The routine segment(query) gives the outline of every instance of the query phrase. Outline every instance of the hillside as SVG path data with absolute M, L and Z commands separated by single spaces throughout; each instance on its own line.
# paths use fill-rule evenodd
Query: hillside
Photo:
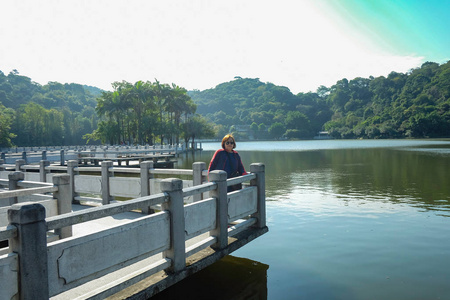
M 258 78 L 254 79 L 236 77 L 233 81 L 220 84 L 213 89 L 188 92 L 198 107 L 197 111 L 216 124 L 219 132 L 225 132 L 237 125 L 246 125 L 252 128 L 247 133 L 261 138 L 266 133 L 272 138 L 312 138 L 319 130 L 327 130 L 336 138 L 366 138 L 445 137 L 450 135 L 450 62 L 441 65 L 428 61 L 420 67 L 405 74 L 393 72 L 386 77 L 355 78 L 351 80 L 343 79 L 330 87 L 321 86 L 315 93 L 306 93 L 292 94 L 288 88 L 267 83 L 262 83 Z M 269 128 L 268 132 L 263 130 Z
M 0 147 L 86 144 L 85 136 L 95 137 L 100 131 L 111 137 L 120 126 L 126 126 L 126 131 L 131 140 L 136 139 L 135 127 L 162 136 L 170 132 L 177 137 L 189 127 L 193 137 L 209 124 L 214 125 L 216 138 L 220 138 L 231 131 L 239 138 L 268 139 L 310 139 L 320 131 L 327 130 L 334 138 L 405 138 L 450 137 L 450 62 L 440 64 L 429 62 L 406 73 L 391 72 L 387 77 L 342 79 L 330 87 L 320 86 L 316 92 L 294 94 L 286 87 L 261 82 L 258 78 L 238 78 L 203 91 L 190 91 L 185 98 L 185 90 L 175 85 L 162 85 L 158 83 L 115 83 L 118 88 L 123 84 L 128 85 L 132 96 L 120 95 L 126 91 L 105 92 L 95 87 L 69 83 L 50 82 L 42 86 L 14 70 L 7 75 L 0 71 Z M 119 105 L 113 106 L 99 117 L 96 110 L 100 98 Z M 130 117 L 135 113 L 142 113 L 139 108 L 149 112 L 146 120 Z M 182 118 L 186 124 L 195 120 L 197 125 L 183 128 L 177 120 Z M 149 85 L 148 89 L 139 90 L 138 87 Z M 128 114 L 126 125 L 122 117 Z M 135 103 L 129 102 L 132 98 L 139 101 Z M 192 119 L 195 112 L 200 115 Z M 143 106 L 135 106 L 140 101 Z
M 6 75 L 0 70 L 0 146 L 7 147 L 13 145 L 24 146 L 55 145 L 67 145 L 86 144 L 82 137 L 96 129 L 98 119 L 95 110 L 97 103 L 96 99 L 103 91 L 95 87 L 83 86 L 75 83 L 63 84 L 56 82 L 49 82 L 45 86 L 32 81 L 29 77 L 21 75 L 15 70 Z

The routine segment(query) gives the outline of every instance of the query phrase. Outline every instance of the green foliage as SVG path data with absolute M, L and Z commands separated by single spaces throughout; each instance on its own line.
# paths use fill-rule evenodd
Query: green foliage
M 212 125 L 203 117 L 198 114 L 195 114 L 187 119 L 183 124 L 183 133 L 186 145 L 187 145 L 191 137 L 193 142 L 195 142 L 195 138 L 208 138 L 214 136 L 214 129 Z
M 285 123 L 288 129 L 300 131 L 300 130 L 304 132 L 307 137 L 309 135 L 310 125 L 310 121 L 305 114 L 298 111 L 289 111 L 286 116 Z
M 439 65 L 435 63 L 426 62 L 419 68 L 412 70 L 407 74 L 393 72 L 386 78 L 382 76 L 377 78 L 364 79 L 358 78 L 351 81 L 346 86 L 345 81 L 338 81 L 336 85 L 331 87 L 331 93 L 327 96 L 334 114 L 331 120 L 324 124 L 324 128 L 337 138 L 390 138 L 413 137 L 417 138 L 432 137 L 444 137 L 449 136 L 450 121 L 448 110 L 450 83 L 450 63 Z
M 233 132 L 241 139 L 253 138 L 257 139 L 276 138 L 305 139 L 314 137 L 319 131 L 327 130 L 333 138 L 401 138 L 450 137 L 450 61 L 441 65 L 427 61 L 419 68 L 414 69 L 405 74 L 392 72 L 387 76 L 348 79 L 343 78 L 330 87 L 320 86 L 315 92 L 292 94 L 288 88 L 262 82 L 257 78 L 252 79 L 237 77 L 233 80 L 204 91 L 188 91 L 175 85 L 139 81 L 134 84 L 126 82 L 113 82 L 113 92 L 107 92 L 90 86 L 53 82 L 43 85 L 38 84 L 14 70 L 7 75 L 0 71 L 0 147 L 14 146 L 71 145 L 97 141 L 114 144 L 125 142 L 142 144 L 159 142 L 178 143 L 180 139 L 188 140 L 203 137 L 215 137 L 220 139 L 229 132 Z
M 14 134 L 10 132 L 11 126 L 12 121 L 14 117 L 14 112 L 12 109 L 8 109 L 3 105 L 0 102 L 0 147 L 10 147 L 13 145 L 11 140 L 16 136 Z
M 278 139 L 280 139 L 285 132 L 285 130 L 286 130 L 284 125 L 278 122 L 272 124 L 268 130 L 268 132 L 271 138 Z
M 101 90 L 94 87 L 87 87 L 77 84 L 64 84 L 52 82 L 42 86 L 34 82 L 30 78 L 20 75 L 15 69 L 6 76 L 0 70 L 0 102 L 11 111 L 7 119 L 2 118 L 2 123 L 8 122 L 9 142 L 2 141 L 2 147 L 21 146 L 64 145 L 72 145 L 85 143 L 82 138 L 83 135 L 93 131 L 97 126 L 97 117 L 94 109 L 96 102 L 95 98 Z M 2 136 L 6 131 L 2 130 Z
M 19 128 L 21 133 L 16 139 L 16 143 L 24 145 L 64 145 L 64 140 L 63 113 L 54 109 L 50 109 L 48 110 L 37 104 L 30 101 L 28 104 L 22 104 L 16 111 L 16 116 L 14 124 L 14 128 Z
M 91 134 L 85 136 L 86 139 L 96 139 L 113 144 L 117 144 L 125 142 L 131 144 L 142 144 L 147 143 L 152 144 L 157 140 L 163 143 L 166 139 L 167 143 L 178 143 L 182 134 L 188 142 L 190 138 L 194 139 L 196 136 L 213 135 L 207 128 L 199 128 L 200 117 L 192 117 L 196 110 L 196 106 L 188 95 L 186 90 L 174 84 L 170 85 L 157 82 L 145 82 L 139 81 L 134 84 L 125 81 L 113 83 L 114 92 L 103 92 L 98 99 L 96 110 L 101 120 L 98 129 Z M 194 127 L 197 132 L 191 132 Z M 188 127 L 184 126 L 189 123 Z
M 297 95 L 293 95 L 288 88 L 268 83 L 261 83 L 258 78 L 252 79 L 237 77 L 233 81 L 220 84 L 216 88 L 203 91 L 188 92 L 198 107 L 197 112 L 203 115 L 216 124 L 229 128 L 233 125 L 239 125 L 265 124 L 256 131 L 255 125 L 251 126 L 249 134 L 253 134 L 255 138 L 263 139 L 268 137 L 268 128 L 275 123 L 283 124 L 283 128 L 294 129 L 302 127 L 302 135 L 306 138 L 312 138 L 316 132 L 321 130 L 324 123 L 329 120 L 331 113 L 324 98 L 315 93 L 301 93 Z M 286 119 L 286 115 L 290 112 L 295 113 L 290 119 Z
M 387 76 L 364 78 L 358 77 L 351 80 L 344 78 L 329 88 L 320 85 L 316 93 L 301 93 L 294 95 L 285 87 L 276 86 L 270 83 L 263 83 L 257 79 L 252 79 L 237 77 L 232 81 L 220 84 L 214 89 L 190 92 L 191 97 L 198 106 L 198 112 L 216 124 L 229 128 L 233 125 L 250 125 L 249 133 L 253 133 L 255 138 L 280 137 L 280 134 L 274 135 L 273 130 L 280 130 L 280 124 L 286 127 L 285 138 L 312 138 L 318 131 L 327 130 L 334 138 L 384 138 L 421 137 L 444 137 L 450 135 L 450 62 L 441 65 L 432 62 L 428 62 L 406 74 L 392 72 Z M 254 124 L 268 124 L 267 128 L 272 128 L 271 133 L 266 130 L 264 135 L 260 129 L 256 135 Z

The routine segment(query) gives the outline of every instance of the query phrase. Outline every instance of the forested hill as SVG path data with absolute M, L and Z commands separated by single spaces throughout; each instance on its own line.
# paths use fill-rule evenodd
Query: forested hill
M 213 89 L 188 92 L 198 106 L 197 112 L 204 115 L 218 125 L 219 132 L 227 132 L 232 125 L 249 125 L 255 136 L 278 138 L 310 138 L 322 130 L 328 130 L 335 138 L 391 138 L 414 137 L 450 137 L 450 62 L 441 65 L 428 61 L 420 67 L 405 74 L 393 72 L 386 77 L 355 78 L 350 80 L 344 78 L 331 87 L 320 86 L 315 93 L 292 94 L 288 88 L 262 82 L 258 79 L 252 79 L 236 77 L 233 81 L 221 84 Z
M 47 109 L 67 107 L 74 111 L 82 111 L 85 106 L 94 107 L 97 105 L 96 98 L 101 94 L 102 90 L 98 88 L 90 86 L 71 83 L 62 84 L 57 82 L 49 82 L 45 86 L 32 81 L 29 77 L 21 75 L 15 70 L 6 75 L 0 70 L 0 102 L 6 107 L 16 109 L 22 105 L 31 102 L 38 104 Z
M 424 63 L 421 67 L 405 73 L 391 72 L 387 77 L 342 79 L 330 87 L 320 86 L 316 92 L 293 94 L 288 88 L 254 79 L 237 77 L 232 81 L 220 84 L 212 89 L 188 92 L 189 97 L 185 97 L 185 89 L 172 85 L 153 83 L 115 83 L 117 90 L 113 92 L 105 92 L 95 87 L 55 82 L 41 85 L 13 70 L 7 75 L 0 71 L 0 147 L 54 145 L 77 145 L 87 143 L 83 136 L 95 136 L 102 132 L 106 135 L 116 133 L 120 125 L 126 127 L 124 131 L 131 141 L 136 143 L 134 129 L 144 125 L 150 133 L 177 137 L 188 129 L 193 138 L 207 137 L 207 124 L 215 125 L 215 137 L 220 138 L 231 131 L 239 138 L 251 138 L 262 139 L 271 138 L 310 139 L 322 130 L 329 131 L 335 138 L 361 138 L 450 137 L 450 61 L 441 65 L 431 62 Z M 102 99 L 113 105 L 99 116 L 96 107 Z M 132 106 L 141 102 L 150 114 L 146 121 L 133 115 L 142 112 L 140 106 Z M 174 124 L 182 115 L 185 120 L 185 124 Z M 200 116 L 193 117 L 195 112 L 210 120 L 209 124 Z M 130 91 L 131 99 L 123 93 Z M 142 92 L 137 90 L 142 86 L 146 87 Z M 140 100 L 135 103 L 129 99 Z M 182 100 L 179 104 L 175 99 Z
M 97 103 L 96 98 L 103 92 L 99 88 L 72 83 L 68 84 L 63 84 L 56 82 L 50 82 L 44 86 L 32 81 L 29 77 L 21 75 L 15 70 L 6 75 L 0 70 L 0 146 L 11 146 L 11 139 L 15 145 L 31 146 L 50 145 L 71 145 L 86 144 L 82 137 L 96 129 L 98 119 L 95 110 Z

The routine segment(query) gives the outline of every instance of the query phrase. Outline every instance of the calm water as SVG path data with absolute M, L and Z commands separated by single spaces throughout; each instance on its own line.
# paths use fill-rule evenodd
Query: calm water
M 329 141 L 268 142 L 238 142 L 237 148 L 247 169 L 251 162 L 262 162 L 266 164 L 267 210 L 269 232 L 221 261 L 158 295 L 158 299 L 450 299 L 450 201 L 450 141 L 385 140 L 377 141 Z M 220 143 L 203 144 L 204 151 L 180 158 L 178 167 L 190 168 L 194 160 L 208 162 Z

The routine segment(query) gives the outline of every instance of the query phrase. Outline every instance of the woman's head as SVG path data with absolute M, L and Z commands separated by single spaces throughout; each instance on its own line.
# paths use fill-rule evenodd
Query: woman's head
M 228 143 L 232 143 L 232 148 L 230 149 L 234 149 L 236 147 L 236 143 L 234 138 L 232 134 L 226 134 L 222 140 L 222 148 L 226 150 L 227 142 L 229 146 L 230 144 Z

